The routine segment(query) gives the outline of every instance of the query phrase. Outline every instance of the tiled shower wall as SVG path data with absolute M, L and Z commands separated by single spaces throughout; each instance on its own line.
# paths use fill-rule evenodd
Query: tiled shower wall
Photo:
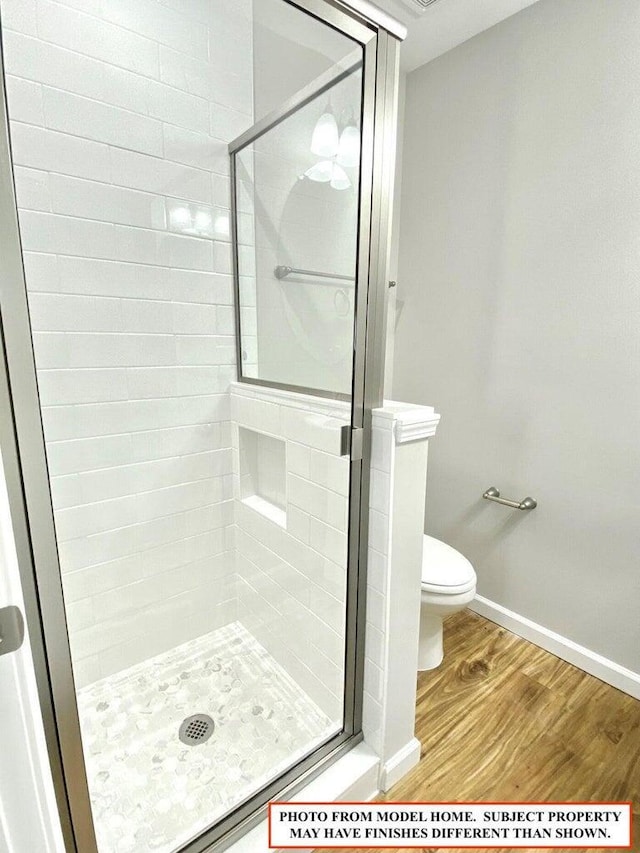
M 228 386 L 235 375 L 229 221 L 228 141 L 252 124 L 251 0 L 1 0 L 13 152 L 31 317 L 64 585 L 77 678 L 82 685 L 237 618 L 236 587 L 229 531 L 232 520 L 232 460 Z
M 69 627 L 78 684 L 91 682 L 238 618 L 331 718 L 341 719 L 349 462 L 340 456 L 340 427 L 349 421 L 347 404 L 256 388 L 228 388 L 235 375 L 229 227 L 228 141 L 252 123 L 251 4 L 247 1 L 84 0 L 76 2 L 0 0 L 3 17 L 13 151 L 30 308 Z M 238 425 L 285 442 L 286 528 L 233 497 Z M 300 170 L 315 162 L 307 147 L 319 107 L 296 118 L 290 157 L 267 145 L 259 160 L 264 198 L 275 233 Z M 297 250 L 313 244 L 299 230 L 289 231 L 288 254 L 281 256 L 265 221 L 259 230 L 265 281 L 274 281 L 271 266 L 303 257 Z M 251 187 L 245 184 L 240 199 L 240 247 L 249 274 L 240 281 L 245 295 L 255 290 Z M 336 220 L 347 196 L 336 191 L 318 200 L 311 186 L 301 203 L 326 223 Z M 343 248 L 332 258 L 350 263 L 353 221 L 347 219 Z M 255 335 L 255 299 L 245 301 L 244 328 Z
M 239 619 L 244 625 L 331 719 L 341 721 L 344 672 L 344 622 L 345 614 L 349 479 L 350 459 L 340 456 L 341 426 L 351 423 L 348 403 L 306 397 L 290 392 L 235 384 L 231 390 L 235 471 L 240 472 L 237 428 L 269 436 L 283 445 L 284 474 L 286 489 L 286 522 L 280 523 L 241 500 L 240 480 L 236 476 L 235 503 Z

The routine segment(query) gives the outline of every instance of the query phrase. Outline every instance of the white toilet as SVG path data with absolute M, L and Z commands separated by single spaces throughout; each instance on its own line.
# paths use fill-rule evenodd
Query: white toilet
M 424 535 L 423 540 L 421 605 L 418 667 L 420 671 L 436 668 L 443 660 L 443 619 L 452 614 L 465 608 L 475 597 L 476 589 L 476 574 L 472 565 L 464 556 L 450 546 L 432 537 Z

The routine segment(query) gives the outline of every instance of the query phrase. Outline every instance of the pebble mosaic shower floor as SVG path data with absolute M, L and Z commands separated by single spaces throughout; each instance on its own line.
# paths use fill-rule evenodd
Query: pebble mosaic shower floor
M 93 811 L 100 853 L 171 853 L 230 811 L 233 807 L 338 730 L 339 726 L 328 718 L 242 625 L 235 622 L 122 672 L 99 681 L 79 691 L 79 707 Z M 208 741 L 186 746 L 179 738 L 180 725 L 185 718 L 200 712 L 214 719 L 215 730 Z

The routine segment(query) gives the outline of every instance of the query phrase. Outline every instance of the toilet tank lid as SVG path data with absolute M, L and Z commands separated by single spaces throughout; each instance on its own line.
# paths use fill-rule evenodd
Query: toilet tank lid
M 424 535 L 423 540 L 422 575 L 422 582 L 428 584 L 447 587 L 456 587 L 467 585 L 471 582 L 476 580 L 476 575 L 472 564 L 459 552 L 447 544 L 428 535 Z

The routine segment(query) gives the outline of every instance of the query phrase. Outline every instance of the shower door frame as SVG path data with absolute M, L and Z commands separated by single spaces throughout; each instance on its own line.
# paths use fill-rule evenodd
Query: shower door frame
M 59 563 L 29 315 L 11 155 L 2 42 L 0 37 L 0 434 L 19 566 L 49 758 L 66 853 L 98 853 L 84 759 Z M 361 740 L 364 669 L 364 638 L 372 409 L 382 404 L 387 275 L 389 253 L 391 204 L 395 157 L 399 40 L 372 17 L 365 17 L 338 0 L 284 0 L 349 37 L 363 46 L 363 111 L 352 408 L 352 428 L 363 430 L 362 455 L 352 455 L 347 581 L 344 728 L 340 732 L 236 808 L 206 832 L 180 849 L 185 853 L 204 853 L 232 843 L 266 815 L 266 803 L 275 797 L 285 799 Z

